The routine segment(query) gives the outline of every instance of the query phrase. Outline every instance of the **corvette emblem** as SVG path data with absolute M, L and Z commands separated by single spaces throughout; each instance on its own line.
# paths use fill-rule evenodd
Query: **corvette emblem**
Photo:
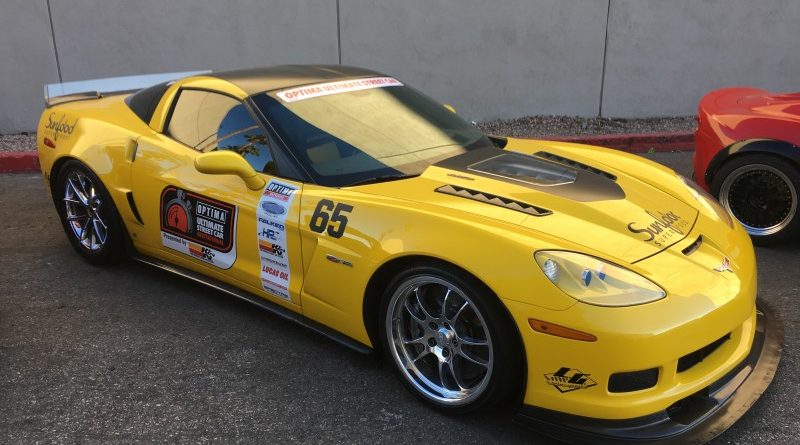
M 723 259 L 722 263 L 718 266 L 713 269 L 718 272 L 723 272 L 727 271 L 733 273 L 733 271 L 730 266 L 730 262 L 728 258 L 727 257 L 723 257 Z

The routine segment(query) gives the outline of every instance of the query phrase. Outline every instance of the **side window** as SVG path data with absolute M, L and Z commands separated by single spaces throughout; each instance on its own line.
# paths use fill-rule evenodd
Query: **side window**
M 247 109 L 243 104 L 239 104 L 228 112 L 222 121 L 217 131 L 216 148 L 222 150 L 232 150 L 243 156 L 256 171 L 274 175 L 276 170 L 269 147 L 269 140 L 267 135 L 255 121 Z
M 224 95 L 206 91 L 186 89 L 181 91 L 173 110 L 167 128 L 167 135 L 199 151 L 206 152 L 218 149 L 233 150 L 243 156 L 256 171 L 275 175 L 275 166 L 268 145 L 268 137 L 252 117 L 245 106 L 240 101 Z
M 198 149 L 202 146 L 206 146 L 211 142 L 215 142 L 217 131 L 222 120 L 232 108 L 240 104 L 238 100 L 219 94 L 206 91 L 185 89 L 181 91 L 172 112 L 168 125 L 167 134 L 173 138 L 193 148 Z

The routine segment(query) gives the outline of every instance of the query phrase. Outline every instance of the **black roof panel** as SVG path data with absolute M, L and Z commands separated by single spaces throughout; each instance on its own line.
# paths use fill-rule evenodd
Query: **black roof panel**
M 228 81 L 240 88 L 249 95 L 267 91 L 322 82 L 332 81 L 371 76 L 384 76 L 384 74 L 362 68 L 340 65 L 284 65 L 275 67 L 253 68 L 210 73 L 206 75 Z

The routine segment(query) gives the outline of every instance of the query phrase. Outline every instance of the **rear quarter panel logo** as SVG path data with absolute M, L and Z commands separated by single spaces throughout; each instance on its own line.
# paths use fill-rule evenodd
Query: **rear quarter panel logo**
M 562 367 L 555 372 L 544 375 L 546 383 L 555 387 L 559 392 L 564 393 L 581 389 L 586 389 L 597 385 L 597 383 L 589 377 L 591 375 L 581 372 L 580 370 L 566 367 Z

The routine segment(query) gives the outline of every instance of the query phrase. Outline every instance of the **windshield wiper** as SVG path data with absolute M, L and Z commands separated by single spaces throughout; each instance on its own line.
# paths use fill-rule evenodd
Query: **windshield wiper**
M 385 175 L 367 178 L 355 181 L 344 186 L 345 187 L 360 185 L 377 183 L 409 178 L 419 176 L 419 174 L 397 174 L 395 175 Z

